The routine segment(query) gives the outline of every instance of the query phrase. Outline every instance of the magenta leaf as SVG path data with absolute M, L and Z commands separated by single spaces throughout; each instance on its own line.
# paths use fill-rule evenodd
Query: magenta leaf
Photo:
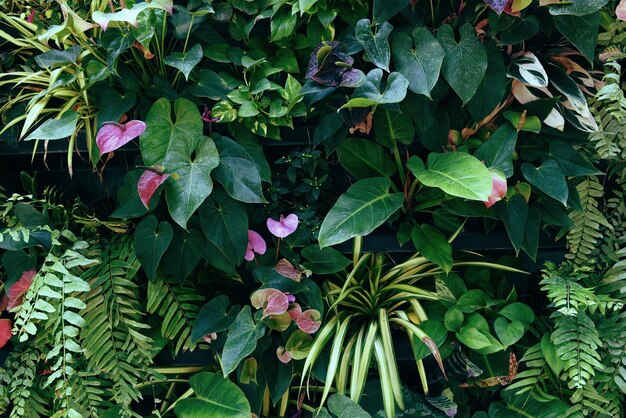
M 289 261 L 283 258 L 284 259 L 279 260 L 276 266 L 276 272 L 283 276 L 291 279 L 297 282 L 300 282 L 302 275 L 299 270 L 294 267 Z
M 151 198 L 160 185 L 171 175 L 165 173 L 159 174 L 151 170 L 145 170 L 139 179 L 138 184 L 138 193 L 142 202 L 145 207 L 149 209 L 149 202 Z
M 131 120 L 125 124 L 121 124 L 114 122 L 106 122 L 99 131 L 96 138 L 96 142 L 100 149 L 100 155 L 113 151 L 121 147 L 130 141 L 141 135 L 146 130 L 146 125 L 144 122 L 137 120 Z
M 261 255 L 265 254 L 267 248 L 265 240 L 256 232 L 252 230 L 248 230 L 248 244 L 245 256 L 245 260 L 252 261 L 255 257 L 254 253 Z
M 289 305 L 288 312 L 292 319 L 292 320 L 297 321 L 298 317 L 302 314 L 302 310 L 301 306 L 297 303 L 290 303 Z
M 24 296 L 31 285 L 36 274 L 36 270 L 29 270 L 23 272 L 19 280 L 12 285 L 9 289 L 8 294 L 8 301 L 6 309 L 9 311 L 22 304 Z
M 305 311 L 297 318 L 296 322 L 298 327 L 303 331 L 309 334 L 315 333 L 319 329 L 321 325 L 321 315 L 319 311 L 312 309 L 310 309 Z
M 269 231 L 275 236 L 279 238 L 284 238 L 288 236 L 294 232 L 297 228 L 299 222 L 298 218 L 295 214 L 291 214 L 284 218 L 281 214 L 279 221 L 277 221 L 271 218 L 268 218 L 266 223 Z
M 7 342 L 11 339 L 12 335 L 12 325 L 11 320 L 7 319 L 0 319 L 0 348 L 1 348 L 6 345 Z
M 263 309 L 263 318 L 272 315 L 278 315 L 287 312 L 289 304 L 287 295 L 276 289 L 269 288 L 265 289 L 261 289 L 254 292 L 251 296 L 251 304 L 257 309 Z

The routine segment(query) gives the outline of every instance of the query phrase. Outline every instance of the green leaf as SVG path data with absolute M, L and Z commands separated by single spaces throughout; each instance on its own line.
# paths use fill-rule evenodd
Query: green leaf
M 427 169 L 421 169 L 415 157 L 410 158 L 407 166 L 421 183 L 430 187 L 437 187 L 450 195 L 480 201 L 487 201 L 492 189 L 492 182 L 490 172 L 481 161 L 471 155 L 460 152 L 453 152 L 449 153 L 429 153 Z
M 199 212 L 202 230 L 206 237 L 205 257 L 214 266 L 224 271 L 233 272 L 235 266 L 242 261 L 246 251 L 248 239 L 248 219 L 245 206 L 231 198 L 225 193 L 217 189 L 213 194 L 201 207 Z
M 390 177 L 396 172 L 396 167 L 390 156 L 386 152 L 382 146 L 370 140 L 355 138 L 348 138 L 341 143 L 337 150 L 337 155 L 342 166 L 349 172 L 358 179 L 370 177 Z
M 80 116 L 78 113 L 71 110 L 68 110 L 61 115 L 59 119 L 49 119 L 45 121 L 23 140 L 25 141 L 36 140 L 53 140 L 66 138 L 73 134 Z
M 149 209 L 145 207 L 140 198 L 138 192 L 138 182 L 144 170 L 130 170 L 124 176 L 123 183 L 119 189 L 117 195 L 118 206 L 110 216 L 114 218 L 124 218 L 128 219 L 141 217 L 158 206 L 159 202 L 158 195 L 160 192 L 160 188 L 149 202 Z
M 589 161 L 579 152 L 572 146 L 565 142 L 553 139 L 549 140 L 549 155 L 556 160 L 565 175 L 574 177 L 579 176 L 598 175 L 602 173 L 596 169 L 593 164 Z
M 463 313 L 472 313 L 486 306 L 487 304 L 487 296 L 485 292 L 479 289 L 470 289 L 472 290 L 465 291 L 459 298 L 456 305 Z
M 377 26 L 376 33 L 372 33 L 372 25 L 369 19 L 362 19 L 357 22 L 355 30 L 355 35 L 357 39 L 363 46 L 366 53 L 369 58 L 376 66 L 389 72 L 389 66 L 391 55 L 388 38 L 394 27 L 387 22 L 383 22 Z
M 163 58 L 163 62 L 167 65 L 175 68 L 182 72 L 186 80 L 188 80 L 190 74 L 193 69 L 202 59 L 203 53 L 201 45 L 198 43 L 184 53 L 176 52 L 168 56 Z
M 163 260 L 166 271 L 181 283 L 190 275 L 197 265 L 200 260 L 205 239 L 201 232 L 193 229 L 187 232 L 177 227 L 171 243 L 164 255 Z
M 471 100 L 467 104 L 467 109 L 474 120 L 479 121 L 486 117 L 500 104 L 503 99 L 507 84 L 506 70 L 501 52 L 493 40 L 486 39 L 483 44 L 487 54 L 488 64 L 485 76 Z
M 338 272 L 346 268 L 351 262 L 349 259 L 333 248 L 328 247 L 322 248 L 315 244 L 302 249 L 301 255 L 309 261 L 307 262 L 303 262 L 304 267 L 311 270 L 315 274 L 330 274 Z
M 381 22 L 386 21 L 393 17 L 409 5 L 408 4 L 407 1 L 401 0 L 374 0 L 373 7 L 373 16 L 374 22 Z
M 437 229 L 427 224 L 414 227 L 411 235 L 413 243 L 419 253 L 440 267 L 447 273 L 451 271 L 453 266 L 452 253 L 452 247 L 443 234 Z
M 225 295 L 220 295 L 207 302 L 200 310 L 192 326 L 191 337 L 192 342 L 196 342 L 202 339 L 204 335 L 221 332 L 229 329 L 236 318 L 238 313 L 238 306 L 234 306 L 229 309 L 230 299 Z
M 106 122 L 112 121 L 117 122 L 123 114 L 129 111 L 136 103 L 137 96 L 135 92 L 130 91 L 123 94 L 116 90 L 110 87 L 106 87 L 100 99 L 99 106 L 99 110 L 97 114 L 98 122 L 98 130 Z
M 375 112 L 373 118 L 373 125 L 375 129 L 375 138 L 378 143 L 390 149 L 394 149 L 394 144 L 399 142 L 408 145 L 412 143 L 415 136 L 415 129 L 410 115 L 408 106 L 403 103 L 400 107 L 401 112 L 392 111 L 388 109 L 380 109 Z
M 439 42 L 431 33 L 428 29 L 419 27 L 410 34 L 402 32 L 395 36 L 392 43 L 394 62 L 397 69 L 409 82 L 409 89 L 418 94 L 423 94 L 430 98 L 430 94 L 438 79 L 445 55 L 444 50 Z
M 453 307 L 446 311 L 444 318 L 444 324 L 447 330 L 453 332 L 458 331 L 462 325 L 464 320 L 464 313 L 457 307 L 453 306 Z
M 325 247 L 343 242 L 353 237 L 366 235 L 370 233 L 384 222 L 396 211 L 402 206 L 403 194 L 399 193 L 390 194 L 388 190 L 391 184 L 390 180 L 386 178 L 369 178 L 357 182 L 345 192 L 327 214 L 321 226 L 319 234 L 319 241 L 320 247 Z
M 293 369 L 293 362 L 285 364 L 278 360 L 275 350 L 266 350 L 263 354 L 260 364 L 262 374 L 267 384 L 273 404 L 276 405 L 288 389 L 292 381 Z
M 293 36 L 295 31 L 297 20 L 297 16 L 287 11 L 283 12 L 280 12 L 273 16 L 271 20 L 270 27 L 270 42 L 276 42 Z
M 157 219 L 154 215 L 150 215 L 142 220 L 138 225 L 134 235 L 133 245 L 138 258 L 149 279 L 154 279 L 156 276 L 156 272 L 160 262 L 161 258 L 171 243 L 173 236 L 173 230 L 171 225 L 165 221 L 158 223 Z
M 265 203 L 266 201 L 263 195 L 260 173 L 252 158 L 245 149 L 234 141 L 226 137 L 214 135 L 216 144 L 219 150 L 220 164 L 214 172 L 214 177 L 226 190 L 230 196 L 240 201 L 247 203 Z
M 533 310 L 527 305 L 523 303 L 519 302 L 515 302 L 506 306 L 499 311 L 498 314 L 512 321 L 517 321 L 525 325 L 525 327 L 529 327 L 535 320 L 535 316 Z
M 535 207 L 530 207 L 528 218 L 526 223 L 524 237 L 522 243 L 522 248 L 527 255 L 535 262 L 537 254 L 538 249 L 540 228 L 541 228 L 542 215 L 540 210 Z
M 519 253 L 524 235 L 525 226 L 527 221 L 529 208 L 527 203 L 521 195 L 517 194 L 509 199 L 503 199 L 494 206 L 497 214 L 504 223 L 508 235 L 515 249 L 516 253 Z
M 328 409 L 339 418 L 371 418 L 371 415 L 369 414 L 354 401 L 346 396 L 337 393 L 331 396 L 328 400 Z
M 229 380 L 217 374 L 208 372 L 203 372 L 193 375 L 189 380 L 190 385 L 197 397 L 177 400 L 174 410 L 178 418 L 250 418 L 251 414 L 251 408 L 247 399 L 243 391 L 236 385 Z
M 533 115 L 526 115 L 521 112 L 505 111 L 503 114 L 504 118 L 508 120 L 518 131 L 526 131 L 536 133 L 540 133 L 541 129 L 541 121 L 537 116 Z
M 370 71 L 367 75 L 364 83 L 355 89 L 351 100 L 340 108 L 363 107 L 374 106 L 380 104 L 388 104 L 401 102 L 405 98 L 408 86 L 408 82 L 404 76 L 397 72 L 393 72 L 388 76 L 386 90 L 381 93 L 380 89 L 383 73 L 381 69 L 377 68 Z
M 39 55 L 35 56 L 35 61 L 39 67 L 44 68 L 49 68 L 57 64 L 69 64 L 76 63 L 79 56 L 82 51 L 81 47 L 79 45 L 75 45 L 67 49 L 60 51 L 61 50 L 52 49 Z
M 577 0 L 579 1 L 567 2 L 559 2 L 548 5 L 550 14 L 558 16 L 559 15 L 569 15 L 590 17 L 587 16 L 598 11 L 608 3 L 608 0 Z
M 521 339 L 525 331 L 524 325 L 518 321 L 514 321 L 510 322 L 503 318 L 497 318 L 494 323 L 494 328 L 497 336 L 500 341 L 505 349 L 511 346 Z
M 484 163 L 487 168 L 497 167 L 503 171 L 507 178 L 513 176 L 513 153 L 515 150 L 518 134 L 516 130 L 510 124 L 506 123 L 498 128 L 476 151 L 473 155 Z
M 471 24 L 465 23 L 459 30 L 461 38 L 459 43 L 456 42 L 453 29 L 450 25 L 446 24 L 440 27 L 437 32 L 437 38 L 441 44 L 445 52 L 445 57 L 443 61 L 442 74 L 446 80 L 463 101 L 464 105 L 473 97 L 485 75 L 488 66 L 487 55 L 484 47 L 478 39 L 475 30 Z
M 251 310 L 250 306 L 246 305 L 241 310 L 229 330 L 222 354 L 222 369 L 225 377 L 236 369 L 240 362 L 254 351 L 256 347 L 258 339 L 264 335 L 265 331 L 265 325 L 260 322 L 255 324 L 251 314 Z
M 182 228 L 186 228 L 187 221 L 211 193 L 213 189 L 213 182 L 210 175 L 212 170 L 216 168 L 220 161 L 216 146 L 211 138 L 202 136 L 202 141 L 191 154 L 183 148 L 176 146 L 169 151 L 170 163 L 166 170 L 178 175 L 178 179 L 171 179 L 167 182 L 165 195 L 169 211 L 172 217 Z
M 200 69 L 198 77 L 198 81 L 191 86 L 190 91 L 195 97 L 205 97 L 214 100 L 227 100 L 227 95 L 233 91 L 232 86 L 221 76 L 213 71 L 206 69 Z M 214 113 L 212 116 L 216 116 Z
M 524 176 L 529 183 L 553 198 L 560 202 L 567 207 L 568 189 L 564 174 L 558 163 L 552 159 L 548 159 L 542 163 L 538 168 L 529 163 L 522 164 L 521 169 Z

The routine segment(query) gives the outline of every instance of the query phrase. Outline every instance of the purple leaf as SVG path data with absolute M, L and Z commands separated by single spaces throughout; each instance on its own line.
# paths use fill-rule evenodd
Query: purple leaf
M 308 65 L 306 77 L 326 86 L 339 86 L 342 82 L 344 73 L 350 69 L 354 61 L 348 54 L 347 48 L 345 44 L 335 41 L 323 41 L 314 50 Z
M 145 207 L 149 209 L 149 202 L 151 198 L 160 185 L 171 175 L 164 173 L 160 174 L 151 170 L 145 170 L 139 179 L 138 184 L 138 193 L 141 200 Z
M 512 3 L 513 0 L 485 0 L 485 3 L 491 8 L 499 15 L 504 11 L 508 3 Z
M 100 155 L 113 151 L 121 147 L 130 141 L 136 138 L 144 132 L 146 128 L 146 124 L 144 122 L 137 120 L 131 120 L 125 124 L 121 124 L 114 122 L 106 122 L 99 131 L 96 138 L 96 142 L 100 149 Z
M 252 230 L 248 230 L 248 244 L 245 256 L 245 260 L 252 261 L 255 257 L 254 253 L 261 255 L 265 254 L 266 250 L 266 243 L 264 239 L 256 232 Z
M 360 86 L 365 80 L 365 74 L 361 70 L 353 68 L 343 73 L 342 80 L 339 86 L 353 88 Z

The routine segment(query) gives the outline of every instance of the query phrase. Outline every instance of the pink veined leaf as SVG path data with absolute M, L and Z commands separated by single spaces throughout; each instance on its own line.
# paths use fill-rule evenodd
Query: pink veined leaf
M 137 120 L 131 120 L 125 124 L 121 124 L 114 122 L 106 122 L 99 131 L 96 138 L 96 142 L 100 149 L 100 155 L 111 152 L 121 147 L 130 141 L 141 135 L 146 130 L 146 125 L 144 122 Z
M 297 303 L 292 303 L 290 304 L 289 305 L 288 312 L 292 319 L 292 320 L 297 321 L 298 317 L 302 314 L 302 310 L 301 306 Z
M 321 325 L 321 315 L 319 311 L 312 309 L 310 309 L 305 311 L 297 318 L 296 322 L 298 327 L 303 331 L 309 334 L 315 333 L 319 329 Z
M 617 7 L 615 11 L 618 20 L 626 21 L 626 0 L 621 0 Z
M 4 347 L 9 340 L 11 339 L 12 335 L 12 324 L 10 319 L 0 319 L 0 348 Z
M 283 363 L 286 364 L 292 359 L 292 356 L 290 352 L 286 350 L 284 346 L 279 346 L 276 351 L 278 359 Z
M 300 282 L 302 275 L 299 270 L 294 267 L 289 261 L 283 258 L 284 259 L 279 260 L 276 266 L 276 271 L 283 276 L 284 276 L 297 282 Z
M 492 190 L 490 195 L 487 201 L 484 201 L 485 207 L 489 208 L 502 199 L 507 193 L 507 182 L 505 177 L 500 173 L 496 170 L 490 170 L 492 178 Z
M 269 231 L 275 236 L 279 238 L 284 238 L 288 236 L 293 233 L 297 229 L 299 221 L 297 216 L 295 214 L 291 214 L 286 217 L 280 215 L 279 222 L 271 218 L 268 218 L 266 223 Z
M 9 289 L 8 294 L 8 299 L 7 310 L 11 311 L 16 307 L 22 304 L 23 299 L 26 293 L 31 285 L 36 274 L 36 270 L 29 270 L 23 272 L 19 280 L 12 285 Z
M 149 202 L 151 198 L 160 185 L 171 175 L 165 173 L 159 174 L 151 170 L 145 170 L 141 176 L 138 182 L 138 193 L 141 200 L 145 207 L 149 209 Z
M 261 255 L 265 254 L 267 248 L 265 240 L 257 232 L 252 230 L 248 230 L 248 244 L 246 252 L 244 259 L 248 261 L 252 261 L 255 257 L 255 253 Z
M 422 340 L 426 345 L 433 355 L 433 356 L 437 362 L 446 380 L 448 380 L 443 364 L 440 352 L 436 344 L 431 338 L 427 337 L 423 337 Z
M 276 289 L 269 288 L 265 289 L 261 289 L 254 292 L 251 296 L 251 304 L 257 309 L 263 309 L 263 318 L 272 315 L 278 315 L 287 312 L 289 304 L 287 295 Z

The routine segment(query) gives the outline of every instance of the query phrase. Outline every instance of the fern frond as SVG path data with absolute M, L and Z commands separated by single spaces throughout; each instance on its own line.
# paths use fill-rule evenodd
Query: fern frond
M 149 313 L 156 313 L 163 318 L 161 329 L 162 336 L 174 341 L 174 356 L 182 349 L 188 350 L 194 350 L 195 345 L 190 339 L 192 325 L 200 309 L 200 305 L 204 302 L 204 298 L 198 294 L 192 285 L 188 283 L 180 285 L 174 285 L 169 279 L 162 275 L 158 275 L 156 279 L 148 282 L 148 296 L 147 309 Z

